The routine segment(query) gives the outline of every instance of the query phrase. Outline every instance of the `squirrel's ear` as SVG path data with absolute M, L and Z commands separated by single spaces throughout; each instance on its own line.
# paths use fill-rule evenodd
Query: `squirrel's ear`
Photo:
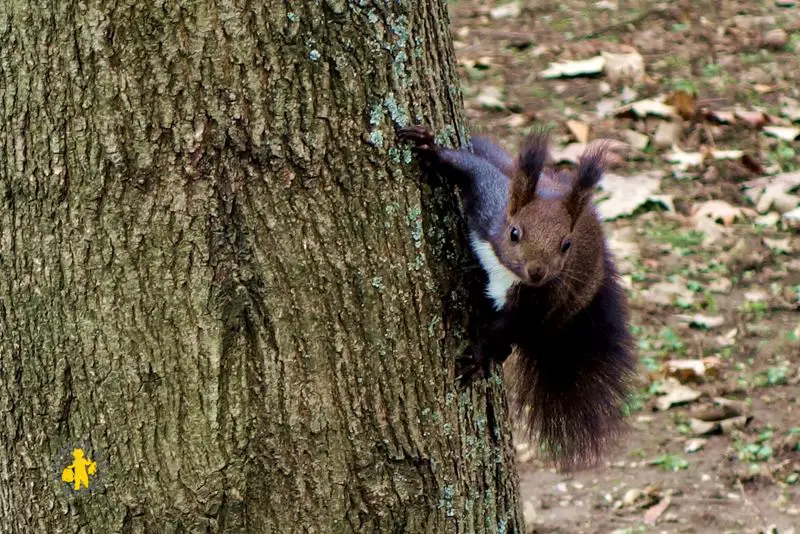
M 567 208 L 574 222 L 591 199 L 593 191 L 602 178 L 605 168 L 615 156 L 612 151 L 619 148 L 621 143 L 611 140 L 595 140 L 589 144 L 579 160 L 574 180 L 566 201 Z
M 516 163 L 516 167 L 511 179 L 508 209 L 509 215 L 514 215 L 525 205 L 529 203 L 534 199 L 538 182 L 547 160 L 549 139 L 546 133 L 541 132 L 528 136 L 523 143 Z

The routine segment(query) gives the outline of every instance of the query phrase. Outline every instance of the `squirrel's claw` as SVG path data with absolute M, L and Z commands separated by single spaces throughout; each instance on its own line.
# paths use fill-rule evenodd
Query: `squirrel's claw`
M 457 381 L 464 386 L 468 386 L 477 380 L 481 380 L 487 378 L 491 373 L 492 362 L 488 359 L 482 358 L 474 354 L 470 349 L 466 349 L 456 360 L 455 372 Z
M 426 127 L 422 126 L 412 126 L 399 129 L 397 135 L 399 139 L 413 142 L 416 150 L 424 152 L 432 152 L 436 150 L 436 144 L 433 133 Z

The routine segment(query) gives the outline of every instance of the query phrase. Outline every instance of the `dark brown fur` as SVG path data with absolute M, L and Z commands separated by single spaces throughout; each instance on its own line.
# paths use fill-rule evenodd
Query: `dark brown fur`
M 430 133 L 421 127 L 401 130 L 400 137 L 414 141 L 419 154 L 439 172 L 458 181 L 471 234 L 493 250 L 497 259 L 521 281 L 511 286 L 462 359 L 460 372 L 466 381 L 485 375 L 493 363 L 503 362 L 514 348 L 519 354 L 515 361 L 512 383 L 518 412 L 532 434 L 537 436 L 546 453 L 564 469 L 593 464 L 607 446 L 617 436 L 622 424 L 622 409 L 635 368 L 625 295 L 618 284 L 617 274 L 603 234 L 602 225 L 591 203 L 592 191 L 601 178 L 608 145 L 595 143 L 582 157 L 574 174 L 546 169 L 548 137 L 539 133 L 526 139 L 513 166 L 506 165 L 508 153 L 483 139 L 475 145 L 475 154 L 436 146 Z

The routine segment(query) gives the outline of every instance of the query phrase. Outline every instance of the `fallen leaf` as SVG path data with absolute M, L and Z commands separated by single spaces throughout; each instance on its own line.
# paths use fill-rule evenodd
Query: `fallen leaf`
M 703 244 L 707 246 L 715 243 L 726 237 L 731 237 L 733 228 L 723 226 L 715 222 L 712 218 L 706 217 L 700 217 L 698 218 L 693 218 L 692 220 L 694 228 L 703 233 Z
M 551 152 L 551 157 L 554 163 L 560 163 L 567 162 L 577 164 L 581 155 L 585 152 L 587 145 L 584 143 L 571 143 L 560 149 L 556 149 Z
M 569 130 L 579 143 L 588 143 L 589 134 L 590 128 L 588 124 L 584 122 L 572 120 L 568 120 L 566 124 Z
M 701 396 L 701 392 L 683 385 L 677 380 L 673 378 L 669 378 L 659 386 L 659 392 L 665 394 L 656 399 L 655 404 L 660 411 L 666 411 L 671 407 L 676 405 L 683 404 L 695 401 Z
M 767 301 L 770 296 L 765 290 L 759 289 L 754 289 L 745 292 L 744 295 L 745 300 L 749 302 L 760 302 Z
M 681 170 L 685 170 L 691 167 L 700 166 L 703 162 L 706 155 L 701 152 L 685 152 L 676 147 L 670 152 L 665 154 L 664 157 L 668 162 L 677 164 L 676 166 Z
M 516 1 L 514 2 L 510 2 L 491 9 L 489 13 L 491 18 L 496 20 L 519 17 L 522 11 L 522 7 L 520 2 Z
M 762 240 L 765 245 L 772 251 L 779 254 L 788 254 L 792 252 L 791 241 L 789 237 L 781 239 L 772 239 L 764 237 Z
M 763 40 L 764 46 L 774 49 L 781 49 L 787 45 L 789 41 L 789 36 L 787 32 L 781 28 L 777 28 L 769 31 L 764 35 Z
M 666 282 L 658 282 L 642 292 L 642 296 L 647 302 L 664 306 L 671 306 L 675 301 L 679 299 L 688 303 L 694 302 L 695 294 L 687 288 L 685 283 L 681 283 L 665 281 Z
M 698 451 L 702 449 L 708 440 L 704 438 L 690 438 L 686 443 L 683 450 L 687 453 L 693 453 Z
M 720 150 L 712 149 L 710 152 L 714 160 L 736 159 L 740 159 L 744 156 L 744 152 L 741 150 Z
M 723 397 L 715 397 L 713 401 L 716 405 L 723 406 L 726 410 L 728 415 L 724 418 L 741 415 L 748 411 L 748 406 L 745 401 L 728 399 Z
M 796 171 L 777 175 L 763 177 L 745 182 L 741 185 L 745 188 L 745 196 L 756 205 L 756 210 L 760 213 L 767 213 L 776 201 L 800 186 L 800 171 Z
M 736 337 L 738 333 L 738 329 L 734 328 L 721 335 L 717 336 L 715 340 L 720 347 L 725 347 L 734 345 L 736 341 Z
M 635 102 L 621 107 L 615 110 L 614 114 L 618 116 L 631 115 L 641 118 L 651 115 L 658 116 L 664 118 L 672 118 L 680 116 L 675 107 L 669 105 L 664 103 L 662 98 L 653 98 Z
M 756 83 L 753 87 L 756 92 L 760 94 L 765 94 L 770 93 L 775 91 L 779 88 L 774 85 L 769 85 L 758 83 Z
M 649 143 L 649 137 L 646 135 L 641 133 L 634 130 L 626 130 L 622 132 L 623 139 L 625 137 L 626 142 L 631 145 L 634 149 L 639 150 L 644 150 Z
M 721 221 L 724 225 L 729 226 L 736 220 L 742 218 L 751 212 L 746 208 L 735 207 L 724 201 L 720 200 L 712 200 L 703 203 L 694 205 L 691 211 L 692 218 L 696 219 L 706 217 L 716 221 Z
M 787 141 L 796 141 L 800 136 L 800 128 L 779 126 L 766 126 L 761 129 L 765 134 Z
M 683 134 L 683 125 L 676 121 L 662 121 L 659 124 L 653 137 L 653 145 L 658 148 L 664 148 L 671 147 L 678 144 Z
M 708 316 L 701 314 L 688 315 L 682 314 L 674 316 L 680 321 L 688 324 L 692 326 L 708 329 L 712 329 L 721 326 L 725 321 L 724 317 L 720 316 Z
M 502 92 L 498 87 L 492 86 L 484 86 L 475 98 L 475 102 L 481 107 L 497 111 L 505 109 L 506 106 L 502 99 Z
M 763 215 L 756 217 L 754 220 L 755 225 L 760 227 L 767 228 L 775 227 L 779 223 L 781 218 L 779 212 L 771 211 Z
M 785 96 L 781 96 L 781 107 L 780 114 L 788 119 L 793 122 L 800 122 L 800 103 L 798 100 Z
M 714 357 L 709 357 L 701 359 L 679 359 L 666 361 L 663 367 L 665 375 L 673 377 L 677 379 L 682 383 L 693 381 L 701 381 L 708 377 L 713 377 L 718 376 L 721 363 L 719 359 Z
M 541 74 L 545 79 L 549 79 L 563 77 L 590 76 L 599 74 L 604 70 L 606 59 L 601 55 L 588 59 L 563 62 L 555 62 L 550 64 Z
M 734 116 L 748 123 L 752 127 L 758 129 L 762 127 L 769 122 L 769 117 L 764 113 L 760 111 L 738 110 L 734 112 Z
M 781 217 L 781 221 L 787 228 L 791 228 L 796 229 L 800 228 L 800 207 L 799 207 L 791 211 L 784 213 Z
M 660 199 L 653 198 L 660 188 L 662 176 L 661 171 L 648 171 L 639 175 L 631 176 L 622 176 L 610 173 L 605 173 L 600 185 L 605 198 L 598 202 L 597 207 L 599 214 L 606 220 L 612 220 L 624 216 L 631 215 L 636 209 L 650 200 L 660 203 Z
M 695 115 L 696 100 L 695 96 L 683 90 L 677 90 L 667 96 L 664 102 L 669 105 L 674 106 L 679 115 L 685 119 L 689 119 Z
M 657 504 L 648 509 L 644 515 L 643 522 L 647 525 L 654 526 L 659 518 L 669 506 L 672 498 L 668 495 Z
M 727 294 L 731 291 L 733 283 L 729 278 L 721 277 L 716 279 L 709 283 L 708 288 L 712 293 L 723 294 Z
M 531 121 L 530 117 L 524 114 L 518 113 L 512 114 L 502 122 L 512 128 L 518 128 L 522 127 L 526 125 Z
M 727 433 L 734 429 L 743 428 L 749 424 L 753 416 L 742 415 L 718 421 L 705 421 L 695 418 L 690 418 L 689 423 L 690 429 L 693 435 L 698 436 L 712 434 Z
M 733 111 L 717 110 L 706 110 L 705 113 L 707 119 L 713 122 L 724 124 L 730 124 L 736 122 L 735 114 Z
M 613 53 L 602 51 L 602 56 L 605 60 L 605 69 L 606 75 L 612 83 L 629 82 L 636 84 L 640 82 L 644 79 L 645 73 L 644 58 L 636 51 L 632 51 L 628 53 Z

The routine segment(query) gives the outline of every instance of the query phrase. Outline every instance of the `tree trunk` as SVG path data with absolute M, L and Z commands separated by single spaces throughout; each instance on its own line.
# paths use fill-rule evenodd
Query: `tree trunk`
M 502 384 L 495 378 L 463 391 L 453 381 L 453 357 L 464 344 L 468 292 L 462 282 L 465 248 L 454 195 L 444 184 L 423 187 L 409 150 L 394 143 L 395 127 L 423 121 L 462 139 L 461 106 L 444 1 L 325 0 L 246 2 L 63 1 L 47 5 L 5 0 L 0 7 L 0 121 L 3 159 L 0 176 L 0 532 L 320 532 L 518 532 L 517 484 Z M 78 446 L 98 465 L 88 487 L 77 491 L 60 477 Z

